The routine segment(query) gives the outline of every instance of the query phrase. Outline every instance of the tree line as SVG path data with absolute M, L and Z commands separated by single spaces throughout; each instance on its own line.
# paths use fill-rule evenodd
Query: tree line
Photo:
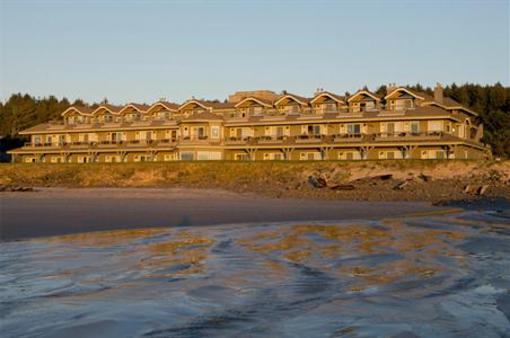
M 448 96 L 473 110 L 479 113 L 479 122 L 484 124 L 485 131 L 483 141 L 491 146 L 494 156 L 510 158 L 510 87 L 506 87 L 498 83 L 491 85 L 466 84 L 458 85 L 454 84 L 444 87 L 444 95 Z M 66 98 L 59 99 L 53 96 L 38 98 L 25 94 L 13 94 L 4 102 L 0 102 L 0 151 L 4 152 L 9 149 L 19 146 L 26 140 L 19 135 L 20 131 L 38 124 L 54 120 L 60 119 L 60 114 L 71 105 L 89 106 L 94 107 L 99 103 L 89 104 L 80 99 L 71 102 Z M 433 96 L 433 89 L 416 84 L 406 87 L 413 89 L 426 92 Z M 386 93 L 386 86 L 380 86 L 375 92 L 383 97 Z M 102 103 L 108 102 L 105 98 Z

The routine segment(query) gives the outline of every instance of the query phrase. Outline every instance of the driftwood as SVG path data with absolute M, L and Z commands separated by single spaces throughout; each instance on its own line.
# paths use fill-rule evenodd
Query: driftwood
M 401 182 L 396 185 L 395 185 L 393 189 L 396 190 L 401 190 L 406 186 L 408 185 L 409 181 L 405 181 Z
M 35 190 L 31 187 L 25 187 L 14 185 L 0 185 L 0 192 L 28 192 L 33 191 Z
M 477 191 L 477 195 L 484 195 L 487 191 L 489 187 L 488 185 L 483 185 L 479 187 Z

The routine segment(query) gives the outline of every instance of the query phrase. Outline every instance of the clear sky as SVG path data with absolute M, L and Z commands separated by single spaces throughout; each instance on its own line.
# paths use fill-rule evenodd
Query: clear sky
M 15 91 L 38 96 L 55 95 L 94 101 L 107 97 L 112 103 L 139 102 L 152 102 L 162 97 L 179 102 L 191 97 L 223 99 L 236 90 L 268 89 L 278 91 L 285 90 L 309 97 L 319 87 L 338 93 L 352 92 L 364 85 L 374 88 L 385 83 L 434 85 L 438 81 L 446 84 L 470 82 L 485 84 L 499 82 L 510 85 L 509 29 L 509 0 L 477 0 L 301 1 L 206 1 L 120 0 L 90 1 L 0 0 L 0 95 L 3 100 Z

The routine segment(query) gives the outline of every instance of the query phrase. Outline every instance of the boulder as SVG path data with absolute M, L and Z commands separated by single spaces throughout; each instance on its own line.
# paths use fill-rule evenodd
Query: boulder
M 317 176 L 312 176 L 312 175 L 308 177 L 308 182 L 312 187 L 317 188 L 323 188 L 327 187 L 327 183 L 325 179 L 321 177 Z

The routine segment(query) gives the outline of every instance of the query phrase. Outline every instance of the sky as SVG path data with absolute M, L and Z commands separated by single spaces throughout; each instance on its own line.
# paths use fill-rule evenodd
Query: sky
M 88 0 L 0 0 L 0 99 L 4 100 L 13 93 L 26 93 L 36 96 L 54 96 L 97 102 L 106 97 L 112 103 L 142 102 L 151 103 L 161 98 L 171 101 L 181 102 L 192 97 L 222 100 L 237 90 L 269 89 L 278 92 L 283 90 L 305 96 L 312 96 L 318 87 L 337 93 L 353 92 L 365 85 L 372 89 L 386 83 L 435 85 L 437 81 L 446 85 L 451 83 L 510 84 L 510 0 L 442 0 L 272 1 L 264 0 L 238 1 Z

